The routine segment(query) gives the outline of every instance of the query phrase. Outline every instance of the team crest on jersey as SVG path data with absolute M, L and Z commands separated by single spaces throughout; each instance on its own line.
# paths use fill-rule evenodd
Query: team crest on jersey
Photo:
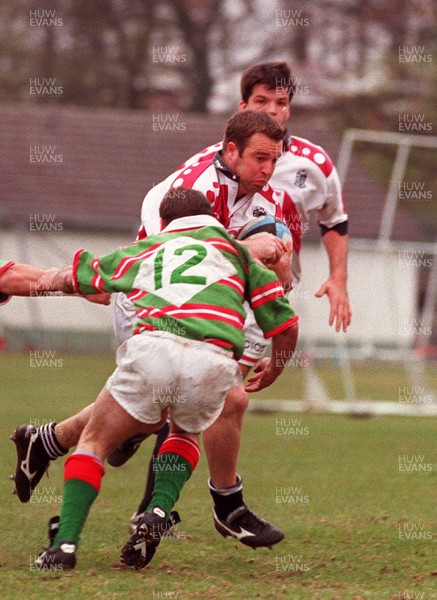
M 308 173 L 306 169 L 299 169 L 296 174 L 294 185 L 300 188 L 304 188 L 306 184 Z
M 253 210 L 253 216 L 255 217 L 259 217 L 267 215 L 267 211 L 264 207 L 256 206 L 255 206 Z

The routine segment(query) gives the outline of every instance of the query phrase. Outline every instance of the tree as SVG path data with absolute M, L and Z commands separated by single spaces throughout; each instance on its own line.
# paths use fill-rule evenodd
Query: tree
M 177 25 L 182 33 L 186 46 L 190 49 L 191 53 L 190 67 L 188 76 L 190 89 L 193 90 L 188 109 L 195 112 L 207 112 L 207 104 L 211 91 L 213 80 L 209 64 L 211 48 L 211 31 L 217 21 L 217 15 L 223 14 L 223 0 L 211 0 L 207 2 L 201 2 L 190 0 L 168 0 L 175 13 Z

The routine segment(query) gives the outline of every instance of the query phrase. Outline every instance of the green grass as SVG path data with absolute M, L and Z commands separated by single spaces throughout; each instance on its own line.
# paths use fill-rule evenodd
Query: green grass
M 436 393 L 437 385 L 437 370 L 434 364 L 430 363 L 424 367 L 424 384 L 414 386 L 405 369 L 398 364 L 373 361 L 352 361 L 352 370 L 357 399 L 364 400 L 380 400 L 396 402 L 401 402 L 405 395 L 410 399 L 413 395 L 417 402 L 429 400 L 429 394 Z M 306 366 L 309 363 L 303 362 L 303 366 L 287 367 L 280 379 L 270 388 L 252 397 L 257 398 L 292 399 L 302 400 L 306 397 L 305 383 L 307 376 L 311 378 L 311 373 Z M 348 399 L 339 363 L 334 360 L 317 361 L 313 367 L 320 381 L 330 398 L 337 400 Z M 428 391 L 420 391 L 420 387 L 426 387 Z
M 178 527 L 179 539 L 164 539 L 153 562 L 144 571 L 136 572 L 119 568 L 119 548 L 128 539 L 127 523 L 143 492 L 145 467 L 149 457 L 150 440 L 126 466 L 118 470 L 108 467 L 99 498 L 94 505 L 82 537 L 77 571 L 42 575 L 31 570 L 31 560 L 45 544 L 47 518 L 58 513 L 57 497 L 62 495 L 62 460 L 55 463 L 38 487 L 41 501 L 22 506 L 11 494 L 12 484 L 6 480 L 14 465 L 14 448 L 8 437 L 18 422 L 62 419 L 92 400 L 113 368 L 113 359 L 64 356 L 62 367 L 30 368 L 28 355 L 1 354 L 0 359 L 1 402 L 1 432 L 0 443 L 2 515 L 0 555 L 0 586 L 2 599 L 138 598 L 223 599 L 363 599 L 436 598 L 436 570 L 431 539 L 400 539 L 399 533 L 422 527 L 422 537 L 435 537 L 435 496 L 437 468 L 434 451 L 437 428 L 434 420 L 422 418 L 383 418 L 366 420 L 324 415 L 247 414 L 240 463 L 247 501 L 254 510 L 283 528 L 287 538 L 272 550 L 262 549 L 255 552 L 217 534 L 212 525 L 205 455 L 183 493 L 178 505 L 183 521 Z M 424 465 L 432 464 L 431 472 L 399 472 L 399 456 L 424 456 Z M 290 419 L 298 419 L 284 436 L 280 427 L 290 425 Z M 293 436 L 293 427 L 299 425 L 301 434 Z M 277 396 L 273 387 L 266 396 Z

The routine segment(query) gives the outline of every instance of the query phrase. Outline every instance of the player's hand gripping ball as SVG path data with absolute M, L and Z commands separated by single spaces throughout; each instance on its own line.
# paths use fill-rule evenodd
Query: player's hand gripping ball
M 280 219 L 271 215 L 263 215 L 248 222 L 245 227 L 243 227 L 238 236 L 237 240 L 244 240 L 250 237 L 257 237 L 266 233 L 269 233 L 279 238 L 285 242 L 292 241 L 292 235 L 289 229 L 284 222 Z

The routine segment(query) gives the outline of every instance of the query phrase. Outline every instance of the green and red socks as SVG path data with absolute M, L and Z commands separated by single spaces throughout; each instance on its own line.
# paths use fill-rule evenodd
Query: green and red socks
M 65 460 L 64 471 L 64 486 L 59 528 L 51 548 L 56 546 L 62 541 L 71 542 L 78 545 L 80 535 L 91 507 L 99 492 L 102 478 L 105 472 L 103 462 L 100 458 L 90 452 L 76 451 Z
M 52 545 L 52 549 L 63 541 L 78 545 L 81 532 L 91 507 L 99 492 L 104 471 L 103 462 L 94 454 L 81 451 L 76 451 L 66 460 L 64 468 L 64 487 L 59 529 Z M 179 497 L 182 488 L 191 475 L 198 462 L 200 454 L 199 446 L 194 440 L 182 434 L 172 434 L 166 440 L 162 446 L 153 466 L 155 474 L 155 484 L 152 498 L 147 510 L 157 506 L 163 509 L 169 519 L 172 509 Z
M 155 482 L 152 497 L 146 511 L 150 510 L 155 506 L 160 506 L 166 513 L 168 519 L 172 510 L 178 499 L 183 486 L 190 477 L 198 462 L 200 455 L 200 451 L 199 446 L 196 441 L 183 434 L 170 434 L 163 444 L 153 465 L 155 477 Z

